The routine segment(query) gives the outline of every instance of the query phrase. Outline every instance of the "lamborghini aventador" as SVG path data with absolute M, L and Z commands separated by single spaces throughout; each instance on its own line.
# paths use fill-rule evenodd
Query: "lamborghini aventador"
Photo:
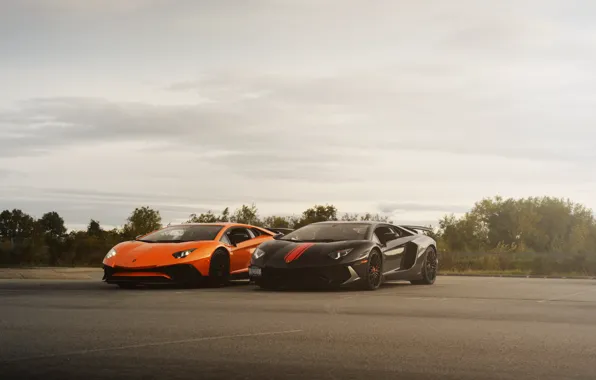
M 191 286 L 205 283 L 215 286 L 224 285 L 230 279 L 248 278 L 248 267 L 252 253 L 258 245 L 273 238 L 276 234 L 268 230 L 249 225 L 230 223 L 215 223 L 211 224 L 185 224 L 167 227 L 140 237 L 132 241 L 123 242 L 115 246 L 108 252 L 103 261 L 104 276 L 103 281 L 123 287 L 133 287 L 140 284 L 154 284 L 173 283 Z
M 262 288 L 274 289 L 298 286 L 325 286 L 338 287 L 346 285 L 357 285 L 364 289 L 375 290 L 386 280 L 407 280 L 416 285 L 429 285 L 435 282 L 438 266 L 437 244 L 433 238 L 424 233 L 430 229 L 424 227 L 396 225 L 378 222 L 343 222 L 333 221 L 313 223 L 270 241 L 260 244 L 252 254 L 249 270 L 249 278 Z

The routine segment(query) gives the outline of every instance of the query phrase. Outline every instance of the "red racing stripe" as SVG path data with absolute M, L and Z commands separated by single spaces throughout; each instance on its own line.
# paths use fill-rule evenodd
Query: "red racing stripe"
M 303 245 L 303 249 L 299 252 L 297 254 L 295 258 L 293 259 L 295 260 L 299 259 L 305 251 L 309 248 L 315 244 L 313 243 L 307 243 Z
M 289 252 L 285 257 L 285 263 L 289 263 L 297 259 L 309 248 L 315 244 L 313 243 L 306 243 L 300 245 Z

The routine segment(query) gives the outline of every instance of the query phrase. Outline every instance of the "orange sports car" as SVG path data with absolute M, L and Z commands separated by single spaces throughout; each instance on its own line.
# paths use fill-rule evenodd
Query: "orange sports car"
M 103 261 L 104 276 L 103 281 L 123 287 L 134 287 L 140 284 L 154 284 L 173 283 L 188 286 L 194 286 L 205 282 L 212 286 L 222 286 L 230 279 L 248 279 L 248 267 L 253 252 L 258 245 L 265 241 L 274 239 L 275 233 L 266 229 L 250 225 L 231 223 L 190 223 L 167 227 L 137 238 L 133 241 L 120 242 L 108 252 Z

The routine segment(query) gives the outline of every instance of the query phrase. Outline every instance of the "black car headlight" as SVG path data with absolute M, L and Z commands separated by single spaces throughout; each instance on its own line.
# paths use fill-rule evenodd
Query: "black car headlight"
M 173 253 L 172 256 L 177 259 L 185 258 L 186 257 L 196 249 L 197 248 L 192 248 L 190 249 L 189 249 Z
M 256 248 L 253 253 L 252 255 L 252 259 L 256 260 L 260 258 L 265 255 L 265 251 L 259 248 Z
M 348 255 L 353 249 L 354 248 L 347 248 L 349 249 L 345 249 L 337 251 L 332 252 L 327 255 L 333 259 L 338 260 Z

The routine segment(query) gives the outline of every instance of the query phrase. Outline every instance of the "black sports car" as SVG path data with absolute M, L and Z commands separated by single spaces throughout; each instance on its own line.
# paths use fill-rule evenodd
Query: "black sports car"
M 263 243 L 256 248 L 252 255 L 249 270 L 249 278 L 262 288 L 275 289 L 297 286 L 329 286 L 336 287 L 352 284 L 368 290 L 375 290 L 386 280 L 407 280 L 416 285 L 431 284 L 435 282 L 438 265 L 437 245 L 434 239 L 420 231 L 431 231 L 426 227 L 394 225 L 380 222 L 345 222 L 334 221 L 313 223 L 293 231 L 284 236 Z

